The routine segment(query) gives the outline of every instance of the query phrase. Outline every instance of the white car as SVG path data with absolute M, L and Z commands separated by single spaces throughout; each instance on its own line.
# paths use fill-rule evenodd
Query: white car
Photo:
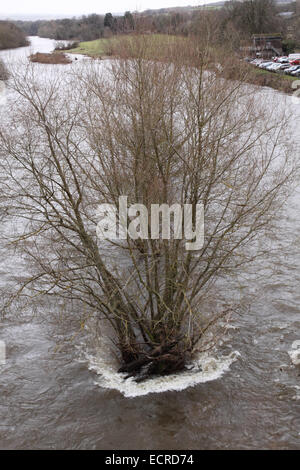
M 298 68 L 296 70 L 292 71 L 290 75 L 295 76 L 299 76 L 300 70 L 300 66 L 298 66 Z
M 263 62 L 257 66 L 262 69 L 266 69 L 267 67 L 272 65 L 274 63 L 272 62 L 268 61 L 267 62 Z
M 290 68 L 290 64 L 287 64 L 283 63 L 285 64 L 281 64 L 280 67 L 279 66 L 277 70 L 276 68 L 276 72 L 283 72 L 287 69 Z
M 289 74 L 292 70 L 293 72 L 293 66 L 289 66 L 291 67 L 286 68 L 284 71 L 285 74 Z
M 263 61 L 263 59 L 255 59 L 250 62 L 250 63 L 254 65 L 258 65 L 262 63 Z
M 265 66 L 266 70 L 267 70 L 275 72 L 276 71 L 280 69 L 282 65 L 281 63 L 272 63 L 272 64 L 267 66 L 266 68 Z
M 281 57 L 280 56 L 277 60 L 277 63 L 289 63 L 289 58 L 285 56 Z
M 297 70 L 300 66 L 296 66 L 298 65 L 294 66 L 290 66 L 284 70 L 285 75 L 286 74 L 290 74 L 292 72 Z

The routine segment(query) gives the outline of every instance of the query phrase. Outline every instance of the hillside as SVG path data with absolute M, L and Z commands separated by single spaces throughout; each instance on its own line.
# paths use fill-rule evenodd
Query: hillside
M 0 21 L 0 49 L 10 49 L 24 46 L 28 45 L 28 41 L 27 41 L 25 33 L 19 28 L 15 24 L 5 21 Z

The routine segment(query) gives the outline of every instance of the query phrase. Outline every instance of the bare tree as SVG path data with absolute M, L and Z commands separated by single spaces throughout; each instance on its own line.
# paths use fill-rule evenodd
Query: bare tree
M 8 79 L 9 77 L 9 75 L 4 63 L 2 62 L 4 61 L 0 60 L 0 81 L 4 81 Z
M 276 114 L 262 96 L 241 81 L 228 81 L 223 78 L 225 65 L 217 64 L 212 71 L 213 58 L 210 51 L 187 41 L 180 51 L 177 44 L 168 48 L 169 60 L 149 61 L 156 45 L 148 36 L 122 42 L 119 60 L 87 66 L 75 75 L 65 75 L 41 82 L 31 64 L 23 74 L 14 73 L 11 85 L 17 96 L 9 111 L 12 117 L 8 126 L 2 124 L 0 132 L 2 170 L 6 176 L 1 188 L 12 219 L 22 218 L 26 222 L 12 245 L 31 261 L 23 283 L 13 294 L 13 298 L 58 295 L 67 302 L 78 301 L 93 315 L 109 323 L 112 337 L 120 354 L 120 371 L 135 375 L 143 370 L 145 374 L 165 374 L 182 369 L 197 350 L 205 350 L 213 346 L 206 334 L 220 319 L 231 312 L 231 307 L 206 315 L 202 314 L 202 301 L 214 280 L 248 264 L 260 254 L 257 241 L 278 211 L 292 174 L 291 153 L 284 145 L 284 130 L 288 119 L 281 113 Z M 133 239 L 128 235 L 125 240 L 100 241 L 96 234 L 98 204 L 109 203 L 119 207 L 119 196 L 128 196 L 128 205 L 141 204 L 150 210 L 152 204 L 192 204 L 194 221 L 197 203 L 205 206 L 205 238 L 203 247 L 195 251 L 186 251 L 185 239 Z
M 276 4 L 273 0 L 249 0 L 239 1 L 234 0 L 225 5 L 225 11 L 227 11 L 228 19 L 233 22 L 233 23 L 241 33 L 245 36 L 257 33 L 272 33 L 280 31 L 281 27 L 281 24 Z

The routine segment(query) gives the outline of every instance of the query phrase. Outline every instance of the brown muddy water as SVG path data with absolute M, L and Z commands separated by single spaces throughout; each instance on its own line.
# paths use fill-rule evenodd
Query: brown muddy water
M 234 319 L 222 348 L 222 357 L 209 366 L 205 378 L 192 371 L 185 376 L 164 378 L 137 388 L 133 383 L 123 381 L 115 375 L 114 364 L 98 352 L 88 331 L 76 339 L 77 325 L 55 325 L 51 315 L 57 306 L 40 304 L 41 313 L 26 322 L 22 319 L 3 319 L 0 324 L 0 339 L 6 343 L 6 363 L 0 366 L 0 449 L 7 449 L 215 449 L 300 449 L 300 350 L 300 289 L 300 192 L 296 189 L 292 197 L 287 203 L 279 237 L 284 237 L 282 252 L 238 279 L 239 289 L 225 284 L 218 287 L 228 294 L 248 300 L 250 306 L 243 315 Z M 300 102 L 268 90 L 282 105 L 292 107 L 295 118 L 290 137 L 299 141 Z M 0 275 L 1 287 L 11 282 L 12 260 L 0 259 Z M 33 50 L 51 51 L 53 41 L 33 38 Z M 24 49 L 11 52 L 9 61 L 29 51 Z

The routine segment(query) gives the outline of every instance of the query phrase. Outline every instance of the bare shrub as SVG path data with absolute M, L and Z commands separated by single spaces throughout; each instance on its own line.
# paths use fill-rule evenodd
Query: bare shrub
M 77 48 L 79 45 L 79 41 L 71 41 L 67 43 L 66 43 L 63 41 L 57 41 L 55 47 L 54 51 L 65 51 Z
M 72 60 L 64 54 L 62 53 L 36 53 L 30 56 L 30 61 L 34 63 L 51 64 L 68 64 L 72 63 Z
M 6 69 L 5 65 L 1 59 L 0 61 L 0 80 L 4 81 L 8 79 L 9 78 L 9 74 L 7 68 Z

